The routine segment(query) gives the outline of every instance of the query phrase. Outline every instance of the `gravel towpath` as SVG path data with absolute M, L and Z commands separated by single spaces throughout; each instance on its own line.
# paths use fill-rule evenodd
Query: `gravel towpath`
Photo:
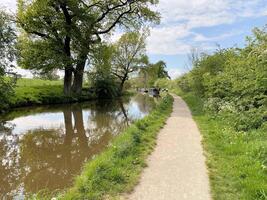
M 211 200 L 208 174 L 205 163 L 205 159 L 201 143 L 201 136 L 196 124 L 192 118 L 190 111 L 185 102 L 179 97 L 174 95 L 174 100 L 173 111 L 165 126 L 159 133 L 157 141 L 157 145 L 153 153 L 149 157 L 147 162 L 148 166 L 143 172 L 139 183 L 131 194 L 127 195 L 126 199 L 133 200 Z

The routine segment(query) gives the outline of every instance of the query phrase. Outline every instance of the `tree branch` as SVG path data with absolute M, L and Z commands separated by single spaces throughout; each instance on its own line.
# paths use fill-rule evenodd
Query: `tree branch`
M 103 20 L 109 12 L 110 12 L 117 9 L 118 8 L 125 6 L 129 3 L 128 2 L 127 0 L 125 2 L 119 1 L 122 3 L 120 4 L 119 4 L 110 8 L 109 7 L 107 4 L 107 10 L 103 13 L 102 14 L 96 21 L 95 24 Z
M 137 9 L 132 10 L 132 4 L 136 2 L 133 0 L 129 3 L 128 1 L 124 2 L 124 4 L 120 4 L 119 8 L 120 7 L 124 6 L 128 4 L 129 4 L 129 8 L 128 10 L 124 12 L 119 15 L 118 16 L 116 20 L 112 23 L 110 27 L 105 30 L 101 31 L 96 31 L 95 34 L 105 34 L 109 32 L 115 27 L 118 22 L 120 22 L 121 18 L 125 16 L 124 15 L 132 13 L 135 13 L 133 12 Z M 104 13 L 101 18 L 103 18 L 100 21 L 96 21 L 99 22 L 103 19 L 104 19 L 107 14 L 111 11 L 119 7 L 114 6 L 113 8 L 109 8 L 109 11 Z
M 70 47 L 71 39 L 69 35 L 71 30 L 71 26 L 72 20 L 67 8 L 65 4 L 63 3 L 64 4 L 60 4 L 60 7 L 63 12 L 65 18 L 66 24 L 66 31 L 67 33 L 65 38 L 64 47 L 65 52 L 69 57 L 71 56 L 71 52 Z
M 100 34 L 105 34 L 111 31 L 116 25 L 120 20 L 121 19 L 123 15 L 129 14 L 135 12 L 131 10 L 127 11 L 129 12 L 125 12 L 120 15 L 119 16 L 117 19 L 110 27 L 103 31 L 98 31 L 95 33 Z

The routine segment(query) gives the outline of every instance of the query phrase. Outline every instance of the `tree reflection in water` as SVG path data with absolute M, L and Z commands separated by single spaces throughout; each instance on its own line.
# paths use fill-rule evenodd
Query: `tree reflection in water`
M 32 193 L 36 193 L 41 190 L 53 191 L 63 189 L 72 185 L 74 175 L 80 174 L 81 168 L 85 161 L 92 159 L 92 157 L 102 151 L 108 144 L 112 137 L 123 131 L 129 124 L 138 118 L 138 113 L 129 113 L 131 109 L 130 103 L 119 101 L 104 101 L 90 104 L 89 109 L 83 109 L 83 104 L 66 105 L 60 109 L 63 114 L 64 120 L 64 126 L 59 126 L 55 128 L 43 127 L 29 130 L 25 133 L 17 135 L 12 132 L 13 126 L 5 124 L 0 124 L 0 156 L 1 160 L 0 167 L 0 199 L 12 199 L 16 196 Z M 134 99 L 133 101 L 137 104 L 141 113 L 146 114 L 150 111 L 146 104 L 149 102 L 141 103 L 145 99 Z M 84 114 L 83 110 L 89 111 L 88 118 L 84 120 Z

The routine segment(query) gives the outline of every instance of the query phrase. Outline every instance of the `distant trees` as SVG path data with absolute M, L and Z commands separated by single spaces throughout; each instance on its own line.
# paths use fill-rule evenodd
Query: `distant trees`
M 2 10 L 0 10 L 0 96 L 1 102 L 0 107 L 0 111 L 6 108 L 8 104 L 8 99 L 10 95 L 11 95 L 13 91 L 12 88 L 14 84 L 14 81 L 12 77 L 7 78 L 3 76 L 8 75 L 14 75 L 11 71 L 16 55 L 16 44 L 17 40 L 16 32 L 14 29 L 14 24 L 12 21 L 12 17 L 8 14 Z
M 100 41 L 102 35 L 108 34 L 118 26 L 129 28 L 134 28 L 139 27 L 144 22 L 158 22 L 159 18 L 158 13 L 151 10 L 149 6 L 157 4 L 159 0 L 117 0 L 111 1 L 101 0 L 97 1 L 93 0 L 36 0 L 32 1 L 18 0 L 18 15 L 17 17 L 18 25 L 24 30 L 21 34 L 19 42 L 20 52 L 19 64 L 26 69 L 35 69 L 43 71 L 49 71 L 55 69 L 61 69 L 65 71 L 64 82 L 64 91 L 66 95 L 76 94 L 80 94 L 82 89 L 84 70 L 88 62 L 89 54 Z
M 156 81 L 159 79 L 170 79 L 170 77 L 168 74 L 166 63 L 163 61 L 158 61 L 158 62 L 154 64 L 152 63 L 148 63 L 146 67 L 141 69 L 139 72 L 139 76 L 142 77 L 143 81 L 143 87 L 150 87 L 154 86 Z

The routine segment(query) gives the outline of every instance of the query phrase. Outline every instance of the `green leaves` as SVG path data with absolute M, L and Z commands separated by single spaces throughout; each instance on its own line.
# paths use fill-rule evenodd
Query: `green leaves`
M 129 32 L 124 34 L 114 46 L 114 53 L 112 57 L 112 74 L 120 80 L 120 91 L 122 92 L 124 84 L 129 78 L 130 74 L 137 71 L 144 66 L 144 58 L 146 55 L 146 49 L 145 40 L 148 34 L 146 30 L 143 30 L 145 31 L 141 34 L 137 32 Z
M 267 45 L 267 32 L 264 30 L 254 29 L 255 34 L 253 38 L 249 38 L 249 42 L 245 48 L 241 49 L 234 48 L 226 49 L 221 49 L 211 55 L 204 55 L 196 62 L 192 71 L 178 80 L 178 84 L 185 92 L 192 91 L 205 99 L 205 108 L 216 113 L 231 115 L 234 120 L 230 121 L 237 131 L 247 131 L 250 129 L 258 129 L 266 120 L 266 112 L 267 108 L 266 104 L 267 100 L 267 56 L 265 56 Z
M 10 96 L 13 94 L 13 88 L 15 81 L 15 77 L 14 79 L 10 77 L 4 77 L 11 72 L 12 74 L 13 75 L 12 71 L 13 63 L 16 57 L 17 52 L 16 50 L 16 46 L 17 38 L 16 33 L 14 29 L 14 25 L 12 22 L 12 18 L 13 17 L 8 14 L 1 10 L 0 11 L 0 97 L 1 101 L 0 106 L 0 113 L 3 111 L 7 110 Z
M 14 28 L 14 24 L 12 21 L 12 16 L 1 10 L 0 11 L 0 76 L 5 74 L 3 73 L 8 70 L 8 67 L 13 67 L 12 63 L 15 59 L 16 55 L 16 46 L 17 38 L 16 33 Z

